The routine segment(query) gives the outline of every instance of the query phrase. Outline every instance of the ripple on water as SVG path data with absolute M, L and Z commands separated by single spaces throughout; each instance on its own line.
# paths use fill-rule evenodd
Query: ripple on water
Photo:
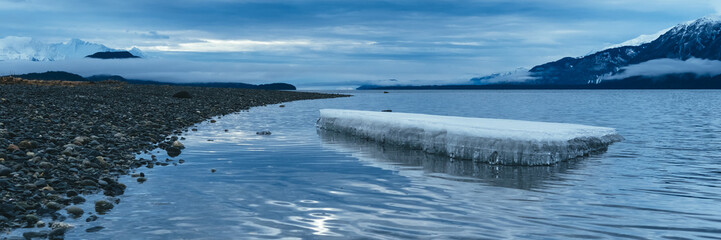
M 167 239 L 171 238 L 216 239 L 220 238 L 373 239 L 554 239 L 562 238 L 605 239 L 715 238 L 721 233 L 721 194 L 719 190 L 721 147 L 721 91 L 579 91 L 398 91 L 388 94 L 372 91 L 354 92 L 357 96 L 350 98 L 287 103 L 285 108 L 269 106 L 226 116 L 215 124 L 198 124 L 199 131 L 185 134 L 183 157 L 187 162 L 175 167 L 143 169 L 149 180 L 139 185 L 131 177 L 121 179 L 129 187 L 118 206 L 94 223 L 86 225 L 81 218 L 67 238 L 87 238 Z M 391 109 L 402 112 L 576 123 L 616 128 L 627 140 L 611 146 L 606 153 L 550 166 L 531 167 L 497 166 L 450 159 L 317 132 L 315 126 L 319 108 L 342 108 L 364 110 Z M 85 233 L 84 229 L 99 224 L 106 228 L 94 233 Z M 268 129 L 274 134 L 259 137 L 254 132 Z

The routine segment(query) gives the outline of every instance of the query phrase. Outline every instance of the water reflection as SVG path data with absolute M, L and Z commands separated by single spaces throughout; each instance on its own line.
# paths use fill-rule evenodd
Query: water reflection
M 321 137 L 323 147 L 340 152 L 349 153 L 360 160 L 377 167 L 397 171 L 413 171 L 422 170 L 426 176 L 466 182 L 481 182 L 495 186 L 528 190 L 542 188 L 547 184 L 554 182 L 558 183 L 564 180 L 563 174 L 581 167 L 583 159 L 579 159 L 561 162 L 550 166 L 514 166 L 494 165 L 466 160 L 455 160 L 446 156 L 429 154 L 419 150 L 408 149 L 375 142 L 341 133 L 319 129 L 317 134 Z

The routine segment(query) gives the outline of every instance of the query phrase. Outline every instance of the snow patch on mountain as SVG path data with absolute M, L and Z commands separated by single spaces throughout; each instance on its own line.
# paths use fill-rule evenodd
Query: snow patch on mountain
M 633 39 L 631 39 L 621 43 L 612 45 L 602 49 L 602 51 L 604 50 L 621 47 L 630 46 L 639 46 L 648 43 L 652 42 L 673 28 L 674 27 L 671 27 L 667 28 L 652 34 L 643 34 Z
M 710 15 L 708 16 L 702 17 L 698 19 L 688 21 L 684 23 L 678 25 L 677 27 L 684 26 L 688 26 L 702 24 L 714 24 L 721 23 L 721 15 Z
M 671 31 L 673 33 L 689 30 L 691 30 L 687 28 L 693 28 L 699 26 L 711 24 L 716 24 L 721 23 L 721 15 L 712 15 L 689 21 L 679 24 L 675 26 L 664 29 L 652 34 L 643 34 L 637 37 L 618 44 L 611 45 L 601 50 L 601 51 L 620 47 L 633 46 L 640 46 L 644 44 L 653 42 L 666 33 Z
M 123 50 L 112 49 L 101 44 L 93 43 L 77 39 L 71 39 L 70 41 L 59 43 L 45 43 L 29 37 L 8 36 L 4 38 L 0 38 L 0 60 L 17 60 L 40 61 L 52 61 L 74 59 L 80 59 L 92 54 L 99 52 L 116 51 L 121 51 Z M 143 53 L 138 48 L 134 48 L 130 50 L 133 55 L 142 57 Z

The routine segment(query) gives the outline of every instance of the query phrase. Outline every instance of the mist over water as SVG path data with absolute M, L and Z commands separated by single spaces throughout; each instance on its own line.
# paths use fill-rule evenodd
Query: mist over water
M 721 157 L 721 91 L 666 91 L 515 91 L 392 91 L 388 95 L 378 91 L 352 91 L 355 97 L 294 102 L 255 108 L 198 125 L 198 131 L 184 134 L 186 150 L 173 160 L 184 159 L 183 165 L 136 170 L 146 174 L 148 181 L 140 185 L 128 176 L 121 179 L 129 187 L 115 208 L 95 222 L 71 222 L 77 226 L 66 234 L 67 238 L 188 239 L 276 238 L 283 237 L 345 239 L 367 238 L 388 239 L 437 238 L 475 239 L 622 238 L 640 239 L 681 238 L 701 239 L 717 237 L 721 232 L 721 191 L 719 182 Z M 576 123 L 616 128 L 627 140 L 611 145 L 608 152 L 551 166 L 533 167 L 496 166 L 457 160 L 386 146 L 337 134 L 319 132 L 315 126 L 319 108 L 333 108 L 422 113 L 446 115 Z M 98 232 L 86 234 L 85 229 L 94 226 L 106 227 Z M 254 134 L 262 130 L 272 131 L 269 137 Z M 167 156 L 155 153 L 161 160 Z

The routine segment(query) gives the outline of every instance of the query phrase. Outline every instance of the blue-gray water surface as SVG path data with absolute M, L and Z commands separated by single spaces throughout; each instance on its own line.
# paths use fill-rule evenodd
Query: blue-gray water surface
M 293 102 L 256 108 L 197 125 L 198 131 L 184 134 L 186 148 L 180 156 L 170 160 L 184 159 L 185 163 L 174 166 L 136 169 L 149 177 L 142 185 L 129 176 L 121 178 L 129 187 L 113 210 L 94 222 L 68 221 L 76 226 L 66 234 L 69 239 L 245 239 L 249 238 L 356 239 L 559 239 L 575 238 L 586 239 L 721 239 L 721 91 L 550 90 L 538 91 L 485 91 L 392 91 L 388 94 L 378 91 L 349 91 L 354 97 Z M 321 108 L 332 108 L 421 113 L 444 115 L 574 123 L 616 128 L 627 140 L 611 145 L 607 152 L 550 166 L 536 167 L 496 166 L 456 160 L 385 146 L 340 135 L 317 132 L 315 125 Z M 99 232 L 86 233 L 85 228 L 103 226 Z M 262 130 L 272 131 L 270 136 L 255 135 Z M 155 153 L 161 160 L 167 157 L 161 153 Z

